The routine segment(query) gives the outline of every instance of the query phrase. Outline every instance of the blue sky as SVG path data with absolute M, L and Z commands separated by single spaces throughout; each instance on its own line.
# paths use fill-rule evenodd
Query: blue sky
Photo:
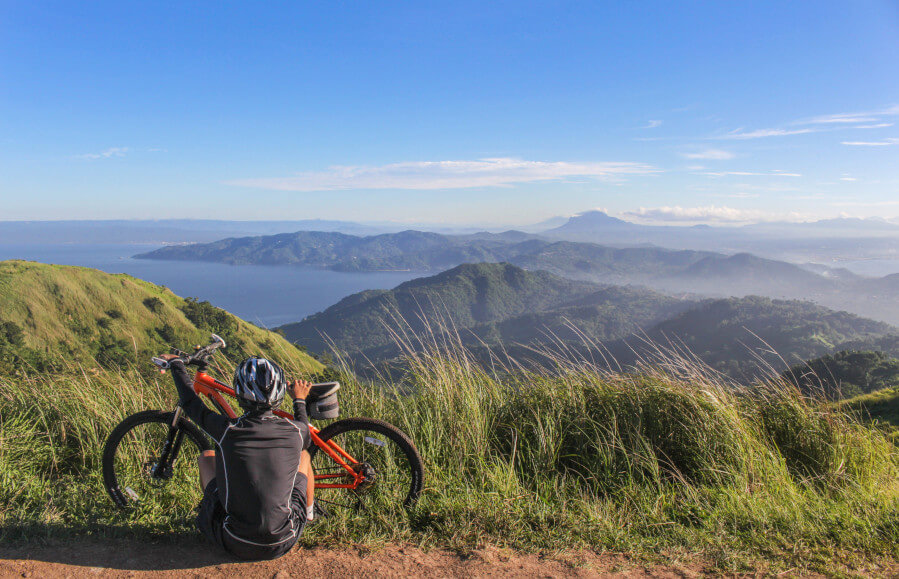
M 642 222 L 731 223 L 777 218 L 809 219 L 841 215 L 899 217 L 899 5 L 896 1 L 808 2 L 242 2 L 53 2 L 0 0 L 0 219 L 199 217 L 245 219 L 316 218 L 488 224 L 525 224 L 595 208 Z

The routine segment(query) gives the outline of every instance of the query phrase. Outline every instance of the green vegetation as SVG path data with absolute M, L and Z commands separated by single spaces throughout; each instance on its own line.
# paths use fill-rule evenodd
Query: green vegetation
M 397 354 L 388 328 L 394 325 L 394 319 L 406 319 L 413 334 L 427 332 L 434 320 L 450 320 L 455 329 L 469 328 L 478 324 L 500 321 L 529 312 L 546 310 L 555 305 L 586 296 L 598 290 L 597 285 L 564 279 L 544 272 L 529 272 L 508 264 L 481 264 L 462 265 L 434 276 L 405 282 L 393 290 L 364 291 L 347 297 L 324 311 L 309 317 L 297 324 L 288 324 L 280 328 L 288 339 L 317 352 L 327 351 L 332 341 L 339 351 L 374 355 L 377 348 L 384 351 L 376 356 L 382 359 Z
M 831 355 L 826 355 L 792 367 L 784 374 L 784 378 L 797 385 L 803 392 L 825 396 L 831 399 L 842 399 L 869 393 L 878 390 L 899 387 L 899 359 L 890 357 L 881 352 L 867 351 L 847 351 L 843 350 Z
M 506 370 L 500 376 L 479 366 L 463 349 L 436 347 L 411 354 L 407 374 L 397 386 L 409 394 L 397 397 L 395 389 L 346 379 L 340 396 L 343 415 L 371 415 L 394 423 L 414 438 L 426 465 L 426 490 L 412 514 L 381 513 L 374 517 L 340 514 L 309 527 L 304 543 L 376 543 L 395 540 L 465 549 L 488 543 L 530 550 L 607 549 L 652 558 L 698 556 L 730 571 L 765 562 L 771 570 L 836 570 L 868 560 L 899 555 L 899 464 L 894 447 L 881 432 L 861 426 L 853 417 L 825 403 L 799 397 L 791 387 L 776 384 L 737 392 L 698 372 L 685 381 L 649 369 L 638 375 L 614 375 L 580 360 L 559 360 L 555 371 L 537 375 Z M 103 371 L 96 375 L 16 378 L 0 392 L 0 541 L 79 534 L 193 537 L 191 509 L 200 492 L 191 482 L 176 495 L 178 506 L 159 512 L 118 513 L 105 496 L 100 477 L 100 449 L 107 434 L 122 417 L 141 409 L 171 407 L 173 389 L 168 382 Z
M 803 301 L 772 299 L 754 296 L 698 302 L 670 297 L 641 288 L 597 285 L 564 279 L 542 271 L 525 271 L 509 264 L 466 264 L 434 276 L 412 280 L 392 290 L 365 291 L 348 297 L 324 311 L 280 328 L 288 339 L 319 354 L 333 349 L 351 356 L 362 366 L 370 361 L 377 363 L 395 358 L 400 351 L 399 342 L 415 345 L 415 337 L 435 331 L 435 321 L 460 335 L 465 346 L 477 352 L 483 362 L 502 349 L 520 361 L 552 366 L 554 355 L 544 356 L 541 351 L 573 349 L 583 356 L 608 360 L 610 369 L 629 366 L 655 358 L 660 344 L 682 356 L 695 356 L 718 371 L 745 383 L 773 374 L 797 362 L 832 352 L 837 346 L 851 340 L 876 339 L 896 330 L 893 326 Z
M 886 431 L 893 441 L 899 444 L 899 387 L 892 387 L 847 399 L 839 403 L 841 410 L 851 412 L 865 420 L 869 420 Z
M 172 408 L 176 395 L 168 377 L 89 356 L 106 352 L 94 343 L 119 339 L 125 327 L 134 337 L 128 361 L 144 363 L 144 355 L 170 341 L 181 347 L 206 339 L 211 330 L 224 335 L 239 350 L 257 349 L 285 364 L 289 374 L 341 379 L 340 403 L 343 416 L 370 416 L 394 423 L 414 439 L 426 464 L 425 492 L 412 513 L 339 513 L 309 528 L 304 543 L 376 544 L 391 540 L 466 550 L 486 543 L 528 550 L 591 549 L 621 551 L 649 559 L 699 557 L 723 570 L 743 570 L 759 565 L 771 570 L 840 572 L 899 554 L 899 452 L 882 428 L 865 426 L 868 416 L 896 424 L 896 391 L 874 393 L 838 404 L 804 396 L 787 380 L 736 389 L 693 359 L 659 356 L 623 375 L 567 350 L 535 372 L 494 356 L 484 365 L 463 345 L 463 337 L 433 321 L 414 337 L 394 324 L 392 334 L 403 337 L 404 373 L 394 382 L 356 380 L 343 362 L 324 370 L 275 333 L 265 332 L 203 302 L 182 299 L 152 284 L 84 269 L 15 262 L 0 263 L 0 347 L 4 356 L 46 355 L 51 372 L 16 366 L 0 387 L 0 543 L 48 538 L 130 536 L 178 539 L 196 538 L 192 512 L 200 494 L 192 464 L 165 508 L 118 512 L 103 489 L 99 455 L 107 435 L 122 418 L 140 410 Z M 465 303 L 473 329 L 497 319 L 514 320 L 564 297 L 569 308 L 596 307 L 604 289 L 504 266 L 472 266 L 441 278 L 449 284 L 443 304 Z M 729 330 L 752 321 L 755 309 L 773 312 L 757 329 L 772 327 L 777 316 L 798 329 L 791 335 L 831 343 L 875 323 L 801 304 L 754 299 L 706 303 L 698 315 Z M 72 366 L 65 366 L 53 348 L 67 339 Z M 228 356 L 221 356 L 214 369 L 225 377 L 233 370 Z M 342 302 L 347 309 L 364 301 L 355 296 Z M 514 296 L 492 291 L 497 287 L 516 288 Z M 825 321 L 807 328 L 805 314 Z M 454 274 L 469 284 L 449 283 Z
M 348 297 L 333 306 L 298 323 L 280 327 L 289 340 L 320 354 L 333 348 L 360 361 L 380 362 L 396 357 L 400 351 L 399 342 L 415 343 L 414 337 L 434 331 L 436 322 L 460 334 L 465 345 L 476 349 L 510 347 L 560 341 L 582 344 L 585 336 L 594 341 L 619 338 L 690 307 L 694 302 L 672 298 L 641 288 L 605 286 L 565 279 L 543 271 L 530 272 L 509 264 L 463 264 L 433 277 L 415 279 L 392 290 L 365 291 Z M 403 337 L 397 336 L 389 328 L 402 327 Z
M 0 261 L 0 374 L 29 374 L 37 372 L 58 372 L 100 366 L 114 370 L 131 365 L 151 370 L 147 363 L 151 356 L 165 352 L 173 345 L 182 347 L 207 342 L 211 331 L 218 331 L 232 346 L 227 354 L 235 360 L 250 353 L 277 351 L 298 365 L 317 370 L 321 365 L 283 340 L 281 336 L 250 324 L 206 302 L 181 298 L 165 288 L 125 275 L 112 275 L 88 268 L 42 264 L 23 261 Z
M 658 344 L 664 344 L 683 355 L 695 356 L 714 369 L 745 383 L 774 374 L 784 367 L 833 351 L 837 345 L 853 339 L 882 335 L 895 330 L 893 326 L 844 312 L 834 311 L 807 301 L 777 300 L 755 296 L 705 301 L 699 306 L 656 325 L 637 341 L 628 340 L 628 344 L 610 344 L 609 351 L 622 363 L 631 364 L 635 361 L 634 353 L 646 359 L 653 359 Z

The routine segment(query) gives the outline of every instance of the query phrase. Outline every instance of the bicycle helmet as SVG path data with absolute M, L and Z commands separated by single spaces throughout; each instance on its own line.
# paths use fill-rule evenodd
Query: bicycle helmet
M 236 396 L 242 407 L 257 408 L 276 407 L 281 403 L 285 395 L 287 386 L 283 371 L 277 364 L 263 358 L 255 357 L 246 360 L 239 365 L 235 372 L 233 383 Z

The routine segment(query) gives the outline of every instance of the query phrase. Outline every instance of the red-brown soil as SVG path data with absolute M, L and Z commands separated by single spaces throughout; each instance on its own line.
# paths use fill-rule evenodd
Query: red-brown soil
M 548 558 L 491 548 L 464 555 L 442 550 L 423 550 L 415 547 L 391 545 L 382 548 L 296 549 L 278 560 L 259 562 L 239 562 L 213 552 L 200 541 L 180 545 L 147 543 L 131 540 L 90 541 L 84 540 L 37 546 L 0 547 L 0 577 L 140 577 L 151 575 L 162 577 L 216 577 L 233 576 L 283 579 L 309 577 L 572 577 L 626 576 L 631 577 L 694 577 L 709 573 L 699 566 L 646 566 L 629 562 L 625 556 L 585 554 Z
M 295 549 L 281 559 L 261 562 L 240 562 L 213 551 L 201 540 L 186 539 L 179 542 L 144 542 L 133 539 L 91 540 L 74 539 L 69 541 L 55 540 L 52 544 L 34 543 L 0 547 L 0 577 L 92 577 L 255 577 L 274 579 L 334 577 L 493 577 L 645 577 L 678 578 L 723 575 L 720 571 L 696 561 L 658 565 L 649 565 L 633 560 L 624 554 L 581 552 L 544 557 L 489 547 L 466 554 L 436 549 L 427 550 L 405 545 L 392 545 L 376 548 L 358 547 Z M 880 564 L 870 563 L 843 569 L 849 576 L 899 577 L 899 563 L 887 561 Z M 820 576 L 795 568 L 775 573 L 763 566 L 741 576 Z

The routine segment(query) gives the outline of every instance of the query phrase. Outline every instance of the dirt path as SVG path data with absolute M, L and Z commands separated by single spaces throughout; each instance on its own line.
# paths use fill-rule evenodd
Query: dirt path
M 705 574 L 700 566 L 645 567 L 629 562 L 623 555 L 580 555 L 565 562 L 493 549 L 479 551 L 467 556 L 439 550 L 424 551 L 415 547 L 395 545 L 373 550 L 355 549 L 296 549 L 279 560 L 252 563 L 238 562 L 212 553 L 200 542 L 179 545 L 143 543 L 127 539 L 106 542 L 80 541 L 52 546 L 22 546 L 15 548 L 0 548 L 0 577 L 140 577 L 151 575 L 162 577 L 215 577 L 234 576 L 282 579 L 306 577 L 504 577 L 600 577 L 604 576 L 653 577 L 694 577 Z

